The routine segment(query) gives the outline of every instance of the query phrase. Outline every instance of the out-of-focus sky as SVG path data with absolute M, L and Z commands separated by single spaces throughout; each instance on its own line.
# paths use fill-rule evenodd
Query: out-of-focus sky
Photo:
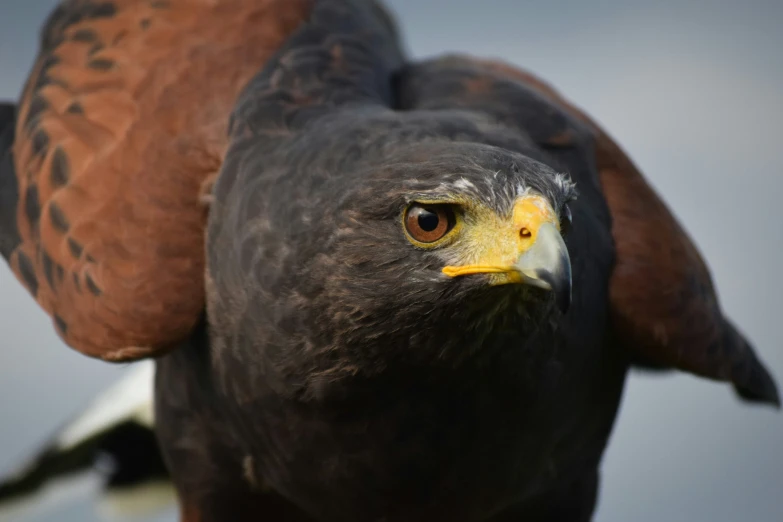
M 453 50 L 502 58 L 539 74 L 598 119 L 619 140 L 674 210 L 710 262 L 725 310 L 757 346 L 762 358 L 783 385 L 783 274 L 783 219 L 780 208 L 783 189 L 783 2 L 758 0 L 563 1 L 533 2 L 514 0 L 386 0 L 397 15 L 413 57 L 425 57 Z M 783 412 L 740 405 L 727 386 L 682 375 L 631 375 L 620 415 L 605 458 L 597 522 L 651 521 L 776 522 L 783 520 Z M 45 316 L 0 262 L 0 473 L 11 471 L 86 401 L 121 375 L 123 368 L 89 360 L 62 346 Z M 56 0 L 3 0 L 0 4 L 0 98 L 16 98 L 35 55 L 39 26 Z M 87 522 L 101 520 L 88 503 L 69 504 L 34 521 Z M 172 510 L 160 520 L 175 520 Z

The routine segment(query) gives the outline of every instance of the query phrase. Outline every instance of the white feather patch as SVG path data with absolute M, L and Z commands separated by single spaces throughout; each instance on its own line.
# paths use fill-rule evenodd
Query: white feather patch
M 154 389 L 154 363 L 148 360 L 144 360 L 133 365 L 125 377 L 95 399 L 85 411 L 66 426 L 57 438 L 56 447 L 64 451 L 73 447 L 88 438 L 122 422 L 129 420 L 133 420 L 152 429 L 154 422 L 153 393 Z
M 176 491 L 171 481 L 157 480 L 140 484 L 127 488 L 110 490 L 102 496 L 98 503 L 97 509 L 102 518 L 109 520 L 145 517 L 155 514 L 176 505 Z

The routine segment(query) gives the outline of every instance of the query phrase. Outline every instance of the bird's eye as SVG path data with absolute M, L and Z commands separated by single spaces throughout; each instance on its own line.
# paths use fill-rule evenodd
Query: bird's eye
M 565 204 L 563 208 L 561 216 L 560 225 L 560 229 L 561 235 L 566 236 L 570 231 L 572 227 L 573 217 L 569 205 Z
M 423 243 L 432 243 L 444 237 L 454 226 L 456 222 L 454 211 L 451 205 L 441 204 L 427 205 L 415 203 L 408 208 L 405 217 L 405 224 L 408 234 L 416 241 Z

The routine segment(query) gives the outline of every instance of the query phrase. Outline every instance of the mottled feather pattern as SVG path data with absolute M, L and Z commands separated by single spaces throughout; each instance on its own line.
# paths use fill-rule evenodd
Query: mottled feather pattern
M 255 2 L 186 0 L 159 2 L 148 0 L 66 0 L 52 13 L 43 31 L 40 54 L 22 96 L 13 151 L 19 186 L 17 228 L 23 242 L 8 256 L 12 268 L 52 318 L 65 343 L 89 355 L 110 360 L 127 360 L 164 352 L 189 334 L 203 309 L 203 229 L 207 212 L 198 202 L 202 182 L 219 170 L 226 145 L 226 130 L 231 106 L 245 83 L 307 14 L 308 0 Z

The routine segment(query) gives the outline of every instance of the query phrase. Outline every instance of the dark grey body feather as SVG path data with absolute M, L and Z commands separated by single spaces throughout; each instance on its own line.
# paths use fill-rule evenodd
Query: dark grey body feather
M 247 89 L 233 116 L 233 143 L 215 190 L 208 235 L 208 305 L 211 346 L 202 348 L 197 387 L 206 388 L 212 407 L 204 407 L 198 391 L 174 383 L 196 355 L 178 352 L 161 362 L 159 400 L 164 434 L 194 430 L 214 444 L 202 456 L 217 466 L 251 467 L 252 475 L 320 520 L 368 521 L 483 520 L 523 505 L 528 520 L 552 520 L 565 509 L 575 510 L 574 520 L 587 520 L 592 510 L 592 497 L 575 508 L 560 498 L 541 501 L 556 492 L 595 488 L 597 465 L 610 432 L 627 367 L 613 347 L 607 324 L 606 293 L 613 255 L 609 216 L 588 157 L 590 136 L 519 85 L 509 88 L 528 112 L 510 113 L 514 106 L 478 99 L 472 107 L 442 105 L 442 93 L 428 93 L 427 75 L 435 69 L 443 85 L 462 82 L 461 64 L 426 63 L 405 68 L 395 49 L 372 40 L 380 31 L 357 1 L 317 5 L 309 26 L 300 31 Z M 567 172 L 580 193 L 572 208 L 577 225 L 568 240 L 577 287 L 571 312 L 561 317 L 546 292 L 513 286 L 489 288 L 482 278 L 451 280 L 439 272 L 444 262 L 437 253 L 412 248 L 400 231 L 399 215 L 411 200 L 471 186 L 463 191 L 501 214 L 508 213 L 518 186 L 533 188 L 558 207 L 574 195 L 559 173 Z M 539 143 L 565 129 L 580 137 L 571 148 L 549 151 Z M 181 485 L 186 498 L 210 486 L 203 472 L 192 470 Z M 216 499 L 242 487 L 238 482 L 203 496 Z M 173 451 L 173 466 L 187 466 L 188 452 Z M 212 433 L 199 416 L 227 429 Z

